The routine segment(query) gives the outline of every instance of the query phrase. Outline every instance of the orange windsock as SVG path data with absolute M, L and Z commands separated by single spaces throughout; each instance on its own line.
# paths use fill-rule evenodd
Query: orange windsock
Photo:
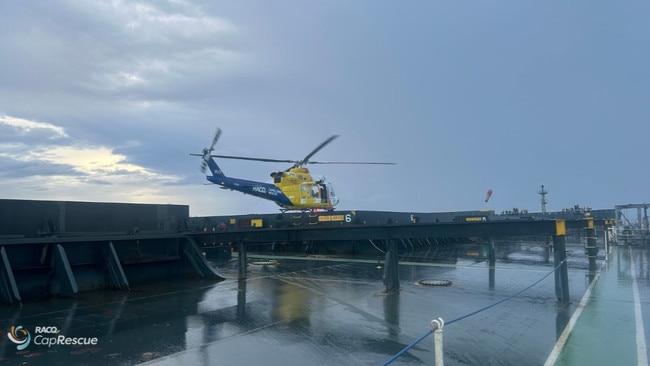
M 486 194 L 485 201 L 486 202 L 488 202 L 490 198 L 492 195 L 493 191 L 490 189 L 489 189 Z

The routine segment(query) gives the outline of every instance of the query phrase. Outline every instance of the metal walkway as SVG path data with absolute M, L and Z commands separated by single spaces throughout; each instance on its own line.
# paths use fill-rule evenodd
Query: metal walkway
M 613 248 L 608 260 L 602 266 L 586 292 L 583 298 L 547 360 L 546 365 L 632 365 L 647 366 L 650 334 L 650 247 L 636 247 L 621 246 Z

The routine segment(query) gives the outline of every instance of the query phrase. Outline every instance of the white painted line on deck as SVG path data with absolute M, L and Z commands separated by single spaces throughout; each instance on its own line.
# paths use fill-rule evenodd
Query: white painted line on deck
M 638 288 L 634 262 L 631 251 L 631 246 L 629 248 L 631 267 L 630 274 L 632 279 L 632 283 L 635 311 L 636 334 L 637 352 L 637 361 L 638 366 L 648 366 L 647 352 L 644 327 L 641 309 L 640 298 Z M 593 280 L 587 289 L 576 310 L 555 345 L 544 365 L 547 366 L 554 366 L 561 352 L 565 345 L 569 335 L 572 331 L 585 306 L 596 283 L 602 271 L 603 267 L 608 261 L 604 261 Z
M 636 330 L 637 356 L 638 366 L 648 366 L 648 360 L 646 350 L 646 345 L 643 319 L 641 309 L 640 298 L 638 289 L 637 280 L 635 269 L 635 263 L 632 254 L 631 246 L 629 248 L 631 267 L 630 271 L 632 279 L 632 284 L 635 310 Z
M 590 284 L 572 316 L 564 330 L 558 339 L 554 347 L 546 361 L 544 366 L 554 366 L 559 356 L 567 341 L 568 337 L 572 331 L 585 306 L 588 301 L 592 291 L 602 271 L 603 267 L 607 261 L 603 261 L 596 275 Z

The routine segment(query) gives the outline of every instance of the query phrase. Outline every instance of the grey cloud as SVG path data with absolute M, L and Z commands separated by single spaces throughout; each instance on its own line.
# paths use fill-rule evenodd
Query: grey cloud
M 78 177 L 84 175 L 79 172 L 74 170 L 73 166 L 62 164 L 54 164 L 37 161 L 22 161 L 7 157 L 0 156 L 0 164 L 3 168 L 0 172 L 0 178 L 5 179 L 41 176 L 50 176 L 55 175 L 76 176 Z
M 37 94 L 52 91 L 88 97 L 88 93 L 107 98 L 109 102 L 116 97 L 142 101 L 176 98 L 173 89 L 189 79 L 218 77 L 218 67 L 232 63 L 237 57 L 236 52 L 228 48 L 225 39 L 235 29 L 227 20 L 201 13 L 200 9 L 187 6 L 170 6 L 165 10 L 143 3 L 117 2 L 80 2 L 46 3 L 41 6 L 12 6 L 2 19 L 19 13 L 23 23 L 13 23 L 0 31 L 0 48 L 4 49 L 4 57 L 0 58 L 0 66 L 5 72 L 0 73 L 3 89 L 22 90 Z

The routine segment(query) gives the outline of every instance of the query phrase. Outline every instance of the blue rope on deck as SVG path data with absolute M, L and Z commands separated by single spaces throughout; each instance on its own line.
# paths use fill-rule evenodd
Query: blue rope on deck
M 555 268 L 535 282 L 522 290 L 499 301 L 475 311 L 462 316 L 445 323 L 445 326 L 464 319 L 489 309 L 498 305 L 517 296 L 535 286 L 541 282 L 551 274 L 555 272 L 566 260 L 562 260 Z M 383 365 L 384 366 L 388 365 L 393 362 L 428 336 L 434 331 L 430 330 L 424 334 L 403 349 L 399 352 L 386 361 Z

